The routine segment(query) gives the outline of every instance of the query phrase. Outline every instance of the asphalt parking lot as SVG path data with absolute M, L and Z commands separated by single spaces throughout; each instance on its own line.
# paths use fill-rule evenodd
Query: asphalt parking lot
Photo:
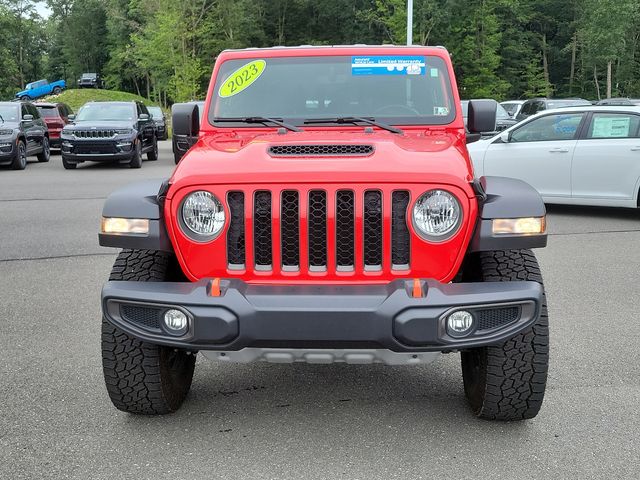
M 122 184 L 144 178 L 168 177 L 174 165 L 169 142 L 163 142 L 159 161 L 145 162 L 140 170 L 94 164 L 64 171 L 58 154 L 47 164 L 30 163 L 25 171 L 0 170 L 0 479 L 241 478 L 299 479 L 542 478 L 639 478 L 640 464 L 637 445 L 640 440 L 640 348 L 640 211 L 574 207 L 549 207 L 549 248 L 538 251 L 549 299 L 552 345 L 550 375 L 544 406 L 538 417 L 524 423 L 494 423 L 473 419 L 464 399 L 458 354 L 447 355 L 434 365 L 421 367 L 318 365 L 216 364 L 199 358 L 191 393 L 179 413 L 163 417 L 136 417 L 117 411 L 109 401 L 103 383 L 100 354 L 100 290 L 117 252 L 97 246 L 97 232 L 102 204 L 108 193 Z

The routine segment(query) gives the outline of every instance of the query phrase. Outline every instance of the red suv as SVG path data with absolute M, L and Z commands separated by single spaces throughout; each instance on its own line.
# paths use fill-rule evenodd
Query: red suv
M 543 401 L 548 365 L 548 317 L 540 269 L 531 248 L 546 246 L 545 207 L 539 194 L 523 181 L 498 177 L 475 177 L 466 144 L 480 138 L 479 132 L 496 130 L 496 101 L 470 100 L 466 130 L 449 52 L 441 47 L 342 46 L 338 47 L 286 47 L 224 51 L 217 57 L 201 123 L 194 104 L 173 106 L 174 133 L 196 140 L 169 178 L 135 183 L 113 193 L 105 203 L 99 238 L 101 245 L 122 248 L 102 293 L 102 357 L 107 390 L 115 407 L 131 413 L 160 414 L 175 411 L 185 399 L 193 378 L 196 354 L 223 362 L 327 363 L 413 365 L 430 363 L 444 354 L 460 353 L 465 393 L 475 415 L 487 419 L 514 420 L 535 417 Z M 412 381 L 423 381 L 422 372 L 416 372 Z
M 63 103 L 36 103 L 35 105 L 46 123 L 49 131 L 50 147 L 53 148 L 61 148 L 61 139 L 60 134 L 65 125 L 70 124 L 69 115 L 73 115 L 73 110 L 67 105 Z

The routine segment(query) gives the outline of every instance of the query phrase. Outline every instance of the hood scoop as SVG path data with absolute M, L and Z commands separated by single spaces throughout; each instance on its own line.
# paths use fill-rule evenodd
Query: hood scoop
M 374 151 L 374 145 L 356 144 L 289 144 L 285 145 L 274 145 L 268 148 L 269 155 L 273 157 L 293 157 L 297 156 L 312 157 L 352 156 L 366 156 L 371 155 Z

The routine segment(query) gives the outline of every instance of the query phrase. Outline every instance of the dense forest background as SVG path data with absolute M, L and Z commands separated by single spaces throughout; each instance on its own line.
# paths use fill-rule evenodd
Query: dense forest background
M 65 78 L 71 87 L 82 72 L 100 72 L 110 88 L 137 93 L 164 104 L 202 97 L 216 56 L 222 49 L 281 45 L 320 44 L 387 43 L 403 44 L 406 40 L 406 0 L 45 0 L 0 0 L 0 98 L 11 98 L 23 84 L 42 78 L 53 80 Z M 493 97 L 499 100 L 537 96 L 579 96 L 590 99 L 618 96 L 640 97 L 640 1 L 631 0 L 414 0 L 414 43 L 446 46 L 451 52 L 463 98 Z M 36 4 L 47 5 L 51 13 L 46 20 L 37 14 Z

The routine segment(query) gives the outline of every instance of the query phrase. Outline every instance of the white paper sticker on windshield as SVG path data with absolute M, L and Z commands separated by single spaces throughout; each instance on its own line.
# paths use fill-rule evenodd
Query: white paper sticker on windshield
M 434 115 L 439 116 L 447 116 L 449 112 L 449 109 L 446 107 L 434 107 Z
M 439 76 L 439 70 L 436 68 L 430 68 L 430 76 L 436 78 Z
M 630 117 L 626 116 L 606 117 L 595 116 L 593 120 L 593 125 L 592 138 L 613 138 L 628 137 L 630 128 Z

